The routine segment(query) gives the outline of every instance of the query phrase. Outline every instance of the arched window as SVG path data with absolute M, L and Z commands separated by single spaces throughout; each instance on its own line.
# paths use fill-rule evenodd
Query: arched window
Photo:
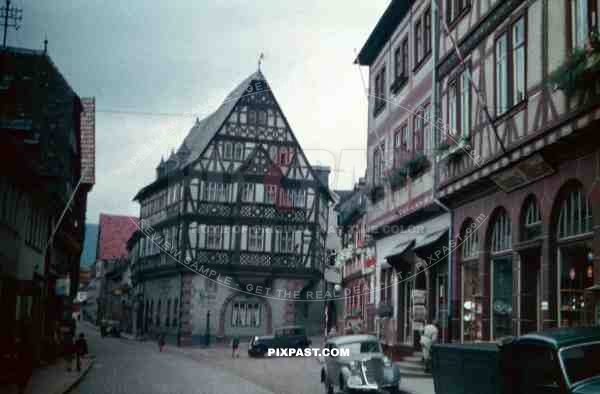
M 492 228 L 491 239 L 491 253 L 497 253 L 509 250 L 512 248 L 511 233 L 511 224 L 510 219 L 504 210 L 499 214 L 497 215 L 494 223 Z
M 542 218 L 540 209 L 539 205 L 535 196 L 532 195 L 527 198 L 523 209 L 522 216 L 522 240 L 530 240 L 534 239 L 538 237 L 542 234 Z
M 476 223 L 469 219 L 463 226 L 463 230 L 461 234 L 462 245 L 461 246 L 461 260 L 463 261 L 471 259 L 478 257 L 479 245 L 478 235 L 476 231 Z
M 578 235 L 590 233 L 592 229 L 592 216 L 589 201 L 585 195 L 581 186 L 579 186 L 566 195 L 562 202 L 559 215 L 557 229 L 557 237 L 559 240 Z
M 512 236 L 511 221 L 506 211 L 503 209 L 495 215 L 490 236 L 491 266 L 491 290 L 492 330 L 491 335 L 492 339 L 512 335 L 513 297 L 512 252 Z

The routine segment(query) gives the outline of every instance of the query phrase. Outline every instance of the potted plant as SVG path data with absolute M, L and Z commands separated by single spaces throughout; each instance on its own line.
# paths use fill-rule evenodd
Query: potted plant
M 600 72 L 600 36 L 596 31 L 590 35 L 587 45 L 583 48 L 575 48 L 566 62 L 550 75 L 549 82 L 556 88 L 564 91 L 569 95 L 580 89 L 584 89 L 587 87 L 594 86 L 598 78 L 597 77 Z

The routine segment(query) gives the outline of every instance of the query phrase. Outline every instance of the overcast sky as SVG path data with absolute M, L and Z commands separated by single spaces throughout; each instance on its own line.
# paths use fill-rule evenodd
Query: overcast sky
M 329 185 L 334 188 L 347 188 L 364 173 L 365 160 L 367 104 L 360 72 L 366 79 L 367 69 L 361 70 L 352 62 L 390 0 L 306 0 L 301 2 L 288 0 L 174 0 L 164 1 L 140 0 L 115 1 L 87 0 L 13 0 L 13 4 L 23 8 L 23 21 L 20 30 L 9 32 L 8 45 L 41 49 L 45 34 L 48 38 L 49 54 L 79 96 L 96 96 L 96 184 L 88 199 L 87 222 L 97 222 L 99 212 L 139 215 L 139 207 L 130 200 L 139 189 L 152 181 L 160 158 L 179 146 L 195 119 L 195 114 L 202 117 L 214 110 L 230 90 L 256 69 L 259 54 L 264 51 L 265 57 L 262 69 L 311 164 L 330 165 L 334 170 Z M 166 130 L 170 131 L 166 139 L 137 166 L 133 166 L 130 160 L 144 143 Z M 163 114 L 179 114 L 188 116 L 167 116 Z

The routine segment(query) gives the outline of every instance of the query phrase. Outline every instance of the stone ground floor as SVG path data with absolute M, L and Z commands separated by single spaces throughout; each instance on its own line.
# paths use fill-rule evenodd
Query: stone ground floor
M 176 343 L 178 337 L 183 344 L 204 344 L 207 334 L 211 342 L 219 341 L 236 336 L 243 338 L 272 334 L 275 328 L 287 325 L 300 325 L 305 327 L 309 335 L 319 334 L 323 331 L 324 302 L 319 300 L 300 302 L 285 294 L 322 290 L 323 282 L 305 279 L 285 279 L 257 280 L 251 277 L 231 276 L 232 280 L 225 283 L 195 273 L 186 273 L 182 275 L 145 280 L 136 287 L 136 302 L 134 306 L 134 334 L 151 336 L 161 332 L 167 335 L 167 342 Z M 270 289 L 269 296 L 262 296 L 244 290 L 250 285 L 255 286 L 259 285 Z

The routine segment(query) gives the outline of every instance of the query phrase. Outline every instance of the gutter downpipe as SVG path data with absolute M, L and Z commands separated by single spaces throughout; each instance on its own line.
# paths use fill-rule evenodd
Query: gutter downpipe
M 437 198 L 438 172 L 438 160 L 434 151 L 433 180 L 433 202 L 439 207 L 450 215 L 450 224 L 448 230 L 448 248 L 449 252 L 448 257 L 447 287 L 448 291 L 447 302 L 447 341 L 451 343 L 452 337 L 452 252 L 453 228 L 453 223 L 454 219 L 452 210 Z M 435 124 L 438 124 L 437 119 L 440 118 L 439 86 L 437 82 L 438 74 L 437 70 L 439 55 L 439 48 L 440 30 L 438 20 L 439 11 L 437 0 L 431 0 L 432 34 L 432 57 L 433 61 L 432 74 L 432 115 L 429 119 L 436 119 Z M 439 130 L 434 126 L 433 130 L 435 137 L 435 146 L 439 140 Z

